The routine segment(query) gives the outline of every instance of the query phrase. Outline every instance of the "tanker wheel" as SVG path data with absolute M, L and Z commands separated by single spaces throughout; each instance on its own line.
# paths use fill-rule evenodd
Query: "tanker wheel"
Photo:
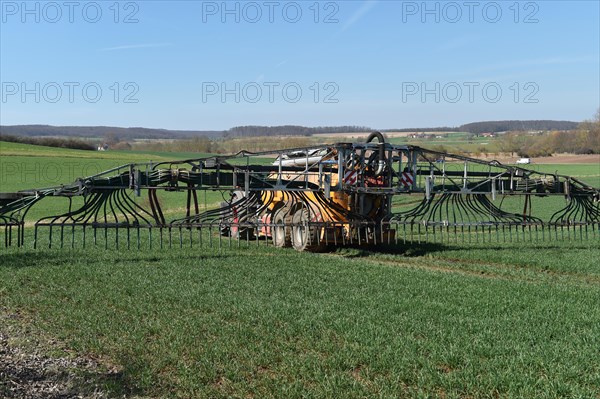
M 317 227 L 309 227 L 308 224 L 310 220 L 310 216 L 309 209 L 305 207 L 302 207 L 295 212 L 292 219 L 293 224 L 291 237 L 292 245 L 296 250 L 301 251 L 317 252 L 322 250 L 325 246 L 320 245 L 319 228 Z
M 221 237 L 222 236 L 228 237 L 230 234 L 230 225 L 227 223 L 225 223 L 225 219 L 223 217 L 220 219 L 219 228 Z M 228 202 L 222 201 L 224 202 L 220 202 L 220 207 L 221 209 L 225 209 L 229 206 Z
M 239 225 L 247 223 L 249 217 L 246 213 L 245 215 L 240 217 L 239 214 L 240 210 L 246 210 L 243 204 L 240 207 L 239 203 L 245 196 L 244 192 L 237 190 L 232 193 L 232 197 L 228 205 L 231 207 L 233 217 L 230 224 L 229 229 L 229 236 L 236 239 L 254 239 L 254 230 L 252 227 L 244 226 Z M 239 204 L 235 206 L 233 204 Z
M 287 247 L 291 246 L 291 239 L 290 228 L 286 226 L 290 218 L 285 216 L 287 216 L 289 212 L 289 208 L 283 206 L 275 211 L 271 220 L 272 226 L 271 230 L 273 245 L 276 247 Z

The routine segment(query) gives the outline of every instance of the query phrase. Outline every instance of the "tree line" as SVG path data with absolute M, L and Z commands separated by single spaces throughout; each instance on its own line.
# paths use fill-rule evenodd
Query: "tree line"
M 102 138 L 106 136 L 117 137 L 119 141 L 124 141 L 138 139 L 178 139 L 198 137 L 218 138 L 280 136 L 309 136 L 321 133 L 348 133 L 367 132 L 377 130 L 370 127 L 353 125 L 341 126 L 325 126 L 309 127 L 297 125 L 265 126 L 239 126 L 224 130 L 173 130 L 136 127 L 80 126 L 21 125 L 9 126 L 0 126 L 0 134 L 16 136 L 39 136 L 98 138 Z M 385 129 L 381 132 L 441 132 L 466 132 L 476 134 L 488 132 L 572 130 L 577 128 L 577 123 L 568 121 L 536 120 L 523 121 L 519 120 L 509 120 L 505 121 L 492 121 L 468 123 L 457 127 L 422 127 Z
M 89 142 L 80 139 L 72 138 L 39 137 L 28 137 L 0 134 L 0 141 L 27 144 L 38 145 L 42 146 L 64 148 L 84 150 L 96 150 L 96 146 Z
M 578 122 L 566 121 L 542 120 L 506 120 L 504 121 L 493 121 L 477 122 L 465 124 L 458 127 L 458 131 L 471 133 L 475 134 L 504 132 L 515 131 L 549 131 L 556 130 L 560 131 L 573 130 L 577 128 Z
M 254 137 L 234 137 L 224 140 L 222 139 L 216 140 L 205 137 L 197 137 L 189 139 L 167 141 L 167 142 L 157 140 L 135 143 L 131 148 L 143 151 L 199 153 L 226 154 L 233 154 L 242 151 L 257 152 L 270 150 L 300 147 L 304 147 L 318 144 L 314 138 L 305 136 L 277 136 L 275 137 L 268 137 L 268 140 L 261 140 Z
M 62 126 L 40 125 L 0 125 L 0 135 L 25 136 L 31 136 L 42 137 L 46 136 L 63 137 L 98 138 L 102 138 L 108 135 L 117 137 L 121 140 L 148 139 L 160 139 L 189 138 L 199 136 L 214 137 L 218 137 L 222 135 L 223 131 L 205 131 L 201 130 L 193 131 L 175 130 L 134 127 L 122 128 L 124 127 L 96 126 Z
M 325 133 L 344 133 L 367 132 L 372 130 L 371 128 L 363 126 L 329 126 L 309 127 L 293 125 L 284 125 L 280 126 L 240 126 L 231 128 L 223 133 L 223 138 L 236 137 L 277 136 L 310 136 L 314 134 Z
M 537 157 L 550 156 L 555 153 L 594 154 L 600 154 L 600 109 L 594 119 L 579 123 L 573 130 L 567 131 L 554 131 L 538 134 L 529 134 L 522 132 L 512 131 L 499 136 L 498 141 L 498 147 L 503 152 L 514 154 L 524 157 Z

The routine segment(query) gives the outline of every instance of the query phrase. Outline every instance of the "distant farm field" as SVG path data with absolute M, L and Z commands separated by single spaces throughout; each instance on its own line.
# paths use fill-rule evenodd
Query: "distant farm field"
M 139 250 L 96 247 L 54 249 L 0 248 L 0 315 L 63 344 L 69 354 L 93 357 L 116 373 L 95 376 L 109 397 L 130 396 L 176 398 L 296 398 L 307 397 L 352 398 L 376 397 L 501 398 L 573 397 L 600 399 L 600 243 L 597 239 L 579 240 L 573 237 L 545 242 L 403 244 L 373 248 L 346 248 L 319 255 L 264 245 L 180 246 Z M 189 154 L 107 152 L 97 153 L 0 143 L 0 192 L 56 185 L 132 161 L 166 160 L 170 155 L 188 159 Z M 535 170 L 572 175 L 596 187 L 600 186 L 599 164 L 531 165 Z M 218 193 L 210 193 L 206 203 L 218 202 Z M 53 208 L 38 208 L 35 216 L 51 212 Z

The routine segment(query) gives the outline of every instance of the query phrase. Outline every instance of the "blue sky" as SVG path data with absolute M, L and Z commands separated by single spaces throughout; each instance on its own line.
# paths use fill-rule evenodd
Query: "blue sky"
M 220 130 L 239 125 L 361 125 L 375 128 L 453 126 L 480 120 L 523 119 L 590 120 L 600 106 L 600 10 L 598 1 L 481 2 L 363 1 L 268 1 L 246 2 L 199 1 L 75 2 L 18 2 L 1 0 L 0 75 L 2 84 L 0 124 L 25 124 L 137 126 L 192 130 Z

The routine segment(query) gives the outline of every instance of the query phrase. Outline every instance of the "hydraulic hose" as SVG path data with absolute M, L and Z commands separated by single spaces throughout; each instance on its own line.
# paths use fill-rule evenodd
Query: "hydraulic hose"
M 374 174 L 375 176 L 379 176 L 384 170 L 386 165 L 385 158 L 385 139 L 381 132 L 376 131 L 371 133 L 368 137 L 366 142 L 369 143 L 375 138 L 377 138 L 379 143 L 378 158 L 378 167 Z

